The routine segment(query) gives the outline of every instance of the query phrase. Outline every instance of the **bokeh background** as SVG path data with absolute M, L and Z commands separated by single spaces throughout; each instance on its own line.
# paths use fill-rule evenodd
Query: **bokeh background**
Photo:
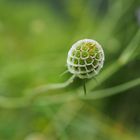
M 0 140 L 140 140 L 140 0 L 0 0 Z M 103 69 L 96 78 L 97 82 L 93 79 L 86 82 L 88 95 L 84 96 L 81 79 L 76 79 L 66 88 L 46 91 L 34 97 L 36 91 L 36 87 L 56 83 L 62 83 L 66 81 L 70 78 L 71 74 L 67 73 L 62 76 L 60 76 L 66 69 L 66 63 L 67 53 L 73 43 L 83 38 L 89 38 L 97 40 L 103 47 L 106 59 Z M 32 94 L 32 98 L 25 98 Z M 104 99 L 102 97 L 107 95 Z M 112 96 L 109 95 L 116 94 Z

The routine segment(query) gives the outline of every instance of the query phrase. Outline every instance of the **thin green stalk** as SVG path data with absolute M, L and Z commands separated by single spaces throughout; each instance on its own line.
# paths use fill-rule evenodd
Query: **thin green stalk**
M 83 81 L 83 88 L 85 96 L 87 92 L 86 88 L 86 84 L 84 79 Z
M 30 90 L 22 97 L 17 97 L 11 98 L 13 97 L 8 97 L 0 96 L 0 107 L 12 109 L 13 108 L 19 108 L 28 106 L 31 102 L 31 100 L 37 97 L 38 96 L 42 95 L 43 93 L 47 94 L 45 93 L 50 90 L 61 89 L 66 87 L 72 83 L 75 77 L 75 75 L 71 76 L 66 82 L 62 83 L 54 84 L 46 85 L 39 87 L 36 88 L 32 90 Z
M 31 98 L 38 95 L 45 93 L 45 95 L 47 91 L 48 92 L 50 90 L 62 89 L 65 88 L 72 83 L 75 77 L 75 75 L 72 75 L 66 82 L 53 84 L 45 85 L 38 87 L 34 89 L 29 90 L 26 94 L 28 93 L 30 97 L 31 95 Z
M 84 97 L 82 93 L 82 95 L 77 95 L 81 93 L 80 91 L 75 92 L 75 96 L 74 94 L 67 94 L 53 95 L 47 96 L 47 98 L 42 99 L 42 98 L 36 102 L 39 102 L 37 103 L 41 105 L 42 104 L 43 106 L 45 102 L 45 105 L 56 104 L 63 103 L 75 100 L 92 100 L 99 99 L 107 97 L 114 95 L 119 94 L 123 92 L 128 90 L 137 86 L 140 86 L 140 78 L 137 78 L 137 79 L 130 81 L 114 87 L 101 90 L 94 91 L 89 93 L 85 96 Z
M 118 94 L 123 93 L 121 92 L 126 91 L 130 89 L 140 85 L 140 78 L 137 78 L 137 79 L 130 81 L 126 83 L 124 83 L 120 85 L 110 88 L 106 89 L 93 92 L 91 92 L 85 97 L 82 99 L 98 99 L 107 97 Z
M 128 61 L 132 59 L 133 60 L 135 56 L 134 54 L 135 54 L 138 47 L 140 47 L 140 28 L 136 33 L 134 37 L 128 46 L 123 52 L 120 57 L 119 60 L 118 60 L 121 65 L 126 65 L 124 64 L 128 63 Z

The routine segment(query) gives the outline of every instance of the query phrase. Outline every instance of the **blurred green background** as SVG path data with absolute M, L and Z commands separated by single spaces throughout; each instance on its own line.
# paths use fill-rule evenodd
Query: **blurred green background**
M 140 0 L 0 0 L 0 140 L 140 140 Z M 68 74 L 60 76 L 66 69 L 66 63 L 67 53 L 73 43 L 83 38 L 89 38 L 97 40 L 102 45 L 105 52 L 105 64 L 103 69 L 100 74 L 96 77 L 97 82 L 93 79 L 86 83 L 88 92 L 85 97 L 80 79 L 75 79 L 73 83 L 66 88 L 55 90 L 46 91 L 43 95 L 34 98 L 34 93 L 36 90 L 31 93 L 33 98 L 29 100 L 24 99 L 24 97 L 30 95 L 30 90 L 42 85 L 46 85 L 54 83 L 64 82 L 72 75 Z M 98 99 L 94 96 L 105 95 L 110 93 L 116 95 Z

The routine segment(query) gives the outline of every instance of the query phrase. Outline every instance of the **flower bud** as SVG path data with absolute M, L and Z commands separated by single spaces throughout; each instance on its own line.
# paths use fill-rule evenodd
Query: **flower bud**
M 92 78 L 93 76 L 97 75 L 103 66 L 104 60 L 104 52 L 101 46 L 97 41 L 89 39 L 84 39 L 79 41 L 78 41 L 74 44 L 72 46 L 68 53 L 67 62 L 67 64 L 69 72 L 82 79 L 88 78 Z

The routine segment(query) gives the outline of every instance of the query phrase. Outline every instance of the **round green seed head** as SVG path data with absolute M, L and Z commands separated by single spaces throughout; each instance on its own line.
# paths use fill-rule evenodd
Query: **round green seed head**
M 82 79 L 87 78 L 91 78 L 99 73 L 99 72 L 103 66 L 104 60 L 104 52 L 101 46 L 97 41 L 89 39 L 84 39 L 79 41 L 78 41 L 74 44 L 72 46 L 68 53 L 67 62 L 67 64 L 69 72 Z

